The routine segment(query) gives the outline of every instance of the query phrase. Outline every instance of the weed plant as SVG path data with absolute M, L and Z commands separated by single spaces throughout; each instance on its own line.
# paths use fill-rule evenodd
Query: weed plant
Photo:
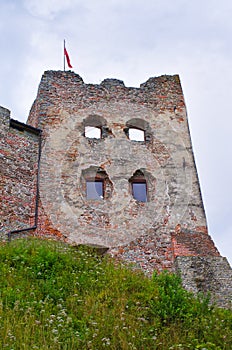
M 232 312 L 209 305 L 209 298 L 201 296 L 195 298 L 181 287 L 180 279 L 177 275 L 165 273 L 159 275 L 155 274 L 151 279 L 106 257 L 102 258 L 86 247 L 78 249 L 67 245 L 51 241 L 31 239 L 13 241 L 12 243 L 0 246 L 0 348 L 10 350 L 30 350 L 34 349 L 45 350 L 79 350 L 84 349 L 100 350 L 104 349 L 117 350 L 150 350 L 154 349 L 173 350 L 199 349 L 206 350 L 215 350 L 232 349 Z

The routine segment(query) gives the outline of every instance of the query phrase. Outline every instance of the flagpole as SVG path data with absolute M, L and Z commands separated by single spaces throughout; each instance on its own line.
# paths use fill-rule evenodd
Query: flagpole
M 63 51 L 64 61 L 64 72 L 65 70 L 65 39 L 64 42 L 64 47 Z

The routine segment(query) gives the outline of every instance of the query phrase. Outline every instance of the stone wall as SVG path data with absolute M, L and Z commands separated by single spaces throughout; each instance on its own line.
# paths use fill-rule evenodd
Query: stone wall
M 43 130 L 43 149 L 41 163 L 40 201 L 40 216 L 38 233 L 44 234 L 63 235 L 67 240 L 76 244 L 90 244 L 108 247 L 112 255 L 135 261 L 150 270 L 168 268 L 172 269 L 175 256 L 181 254 L 198 255 L 197 242 L 204 242 L 208 255 L 219 255 L 207 232 L 207 226 L 192 149 L 183 94 L 178 75 L 151 78 L 138 88 L 126 87 L 120 79 L 106 79 L 99 85 L 85 84 L 80 76 L 72 72 L 46 71 L 42 77 L 37 97 L 32 107 L 28 123 Z M 83 174 L 90 169 L 100 169 L 106 173 L 112 186 L 110 195 L 101 202 L 86 200 Z M 129 180 L 137 170 L 142 170 L 146 176 L 148 185 L 149 199 L 148 203 L 139 203 L 132 198 L 129 186 Z M 104 136 L 99 140 L 91 140 L 85 137 L 83 128 L 87 125 L 95 125 L 94 121 L 100 125 Z M 131 125 L 145 130 L 147 136 L 144 142 L 130 141 L 125 131 Z M 186 247 L 191 240 L 195 242 L 191 249 Z M 170 234 L 176 233 L 175 237 Z
M 205 256 L 203 257 L 196 256 L 192 257 L 186 256 L 178 256 L 175 261 L 175 266 L 176 270 L 180 273 L 182 280 L 183 286 L 188 290 L 196 294 L 200 292 L 205 294 L 210 293 L 212 302 L 216 302 L 219 306 L 223 307 L 232 308 L 232 270 L 226 258 L 220 257 Z
M 39 140 L 39 134 L 38 130 L 17 121 L 10 119 L 10 112 L 0 106 L 0 185 L 0 198 L 1 202 L 0 211 L 0 238 L 7 239 L 8 232 L 15 230 L 23 229 L 34 225 L 35 221 L 36 187 L 37 181 L 38 148 Z

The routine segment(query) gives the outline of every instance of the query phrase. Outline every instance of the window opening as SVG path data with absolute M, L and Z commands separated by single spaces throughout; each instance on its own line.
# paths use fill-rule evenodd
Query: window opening
M 111 198 L 113 190 L 113 185 L 109 178 L 108 174 L 106 172 L 103 168 L 95 166 L 90 166 L 89 168 L 85 169 L 83 169 L 81 175 L 80 179 L 82 192 L 84 198 L 85 197 L 88 201 L 88 199 L 101 200 L 106 200 L 106 201 L 110 198 Z
M 92 126 L 85 126 L 85 137 L 90 138 L 100 139 L 102 135 L 101 134 L 101 128 Z
M 128 136 L 130 140 L 137 141 L 145 141 L 145 134 L 144 130 L 139 129 L 135 128 L 129 128 L 128 132 Z
M 104 198 L 104 191 L 103 180 L 87 180 L 86 183 L 86 195 L 87 199 L 93 199 L 100 200 Z
M 133 179 L 132 184 L 132 194 L 135 200 L 137 200 L 141 202 L 147 202 L 147 185 L 145 179 L 143 182 L 142 180 L 134 181 Z

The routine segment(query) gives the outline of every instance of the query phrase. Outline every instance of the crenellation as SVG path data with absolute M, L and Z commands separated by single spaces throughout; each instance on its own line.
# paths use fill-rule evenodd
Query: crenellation
M 108 79 L 104 79 L 100 84 L 102 86 L 106 88 L 111 88 L 115 86 L 119 87 L 123 87 L 124 89 L 125 85 L 124 82 L 121 80 L 116 79 L 112 78 L 106 78 Z

